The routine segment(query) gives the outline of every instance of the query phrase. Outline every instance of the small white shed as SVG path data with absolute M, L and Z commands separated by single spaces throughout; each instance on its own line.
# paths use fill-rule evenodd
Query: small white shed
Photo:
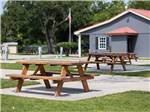
M 6 42 L 4 43 L 3 44 L 3 45 L 7 45 L 8 47 L 8 52 L 11 54 L 16 54 L 18 51 L 18 43 L 16 42 Z

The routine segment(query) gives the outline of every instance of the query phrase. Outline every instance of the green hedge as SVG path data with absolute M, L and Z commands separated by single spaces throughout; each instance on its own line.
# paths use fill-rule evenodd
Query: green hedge
M 76 53 L 77 49 L 77 45 L 78 46 L 76 42 L 59 42 L 61 43 L 57 43 L 56 46 L 56 51 L 59 52 L 60 52 L 60 47 L 63 47 L 63 50 L 66 55 L 67 56 L 68 56 L 70 51 L 72 52 L 70 53 Z

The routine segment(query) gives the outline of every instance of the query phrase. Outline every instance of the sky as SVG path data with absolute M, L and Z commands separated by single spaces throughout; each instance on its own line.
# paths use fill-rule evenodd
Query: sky
M 0 0 L 0 16 L 3 12 L 3 7 L 5 4 L 7 0 Z M 125 3 L 129 2 L 127 1 L 129 0 L 124 0 Z M 111 0 L 105 0 L 108 1 L 113 1 Z

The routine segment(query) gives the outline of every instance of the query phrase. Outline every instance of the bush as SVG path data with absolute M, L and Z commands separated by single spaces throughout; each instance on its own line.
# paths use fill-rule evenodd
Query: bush
M 75 42 L 59 42 L 61 43 L 57 43 L 56 46 L 56 51 L 59 52 L 60 52 L 60 47 L 63 47 L 63 50 L 66 55 L 66 56 L 70 56 L 69 55 L 70 50 L 73 54 L 74 53 L 77 51 L 77 43 Z

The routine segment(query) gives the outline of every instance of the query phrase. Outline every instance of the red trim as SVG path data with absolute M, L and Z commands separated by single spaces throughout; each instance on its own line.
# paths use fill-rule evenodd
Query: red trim
M 122 28 L 115 29 L 109 32 L 104 33 L 111 36 L 114 35 L 137 35 L 138 33 L 136 31 L 129 27 L 120 27 Z

